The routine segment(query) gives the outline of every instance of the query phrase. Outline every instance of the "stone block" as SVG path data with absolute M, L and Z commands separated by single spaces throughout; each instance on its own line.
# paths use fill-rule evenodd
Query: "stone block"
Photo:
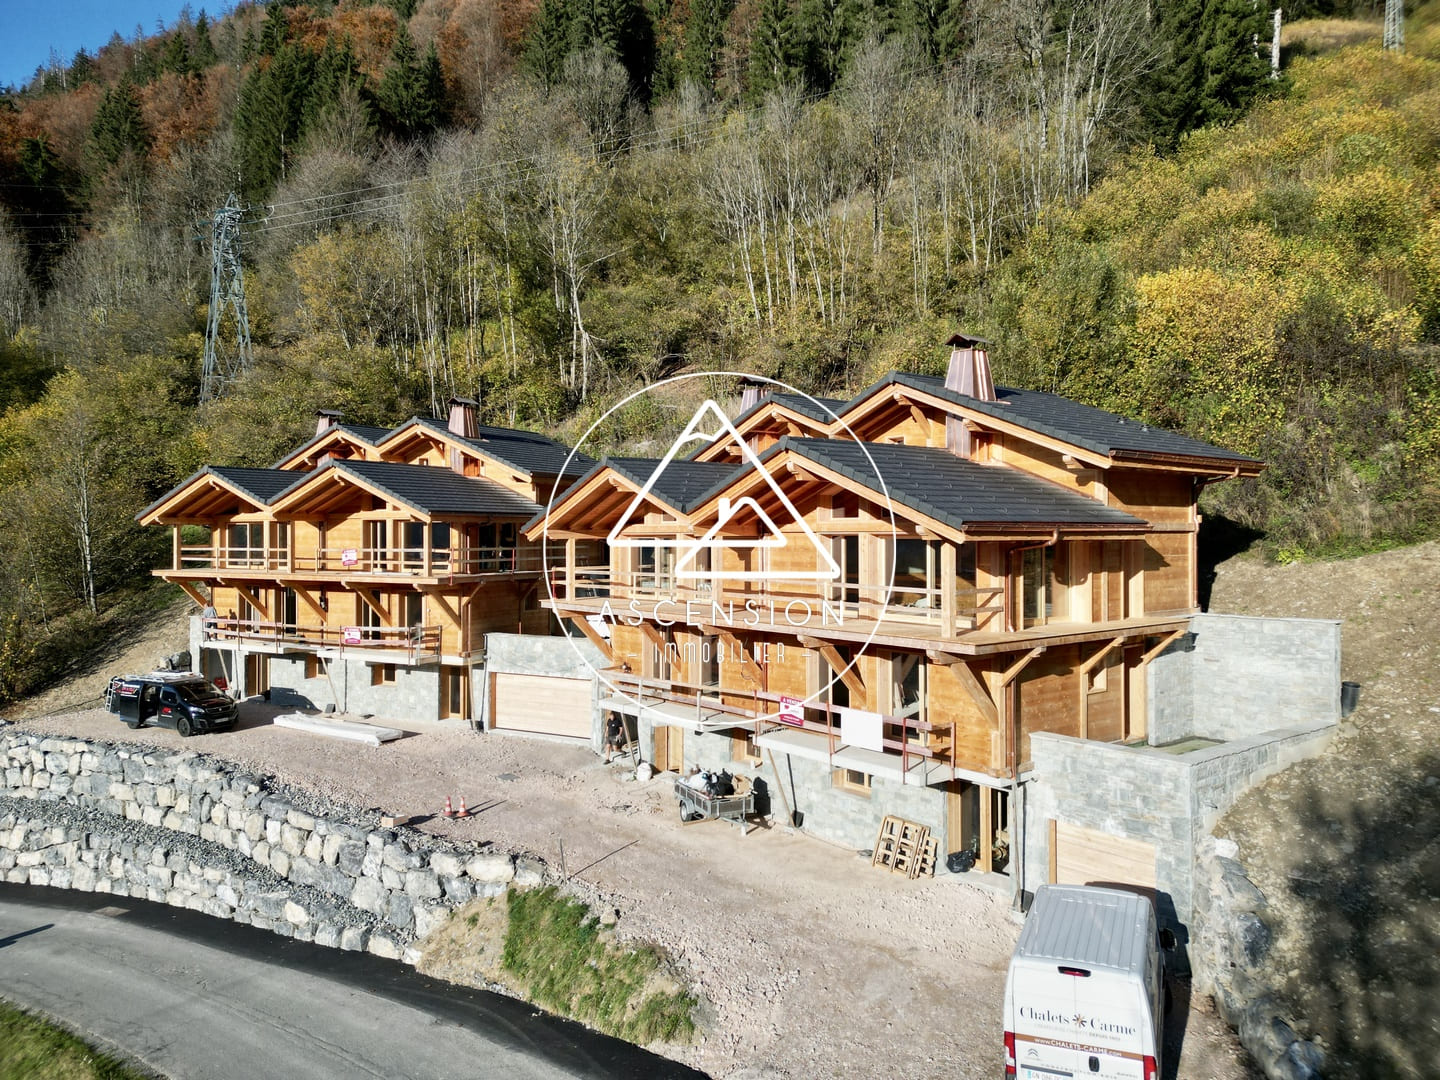
M 335 865 L 348 876 L 357 878 L 363 875 L 367 849 L 365 844 L 356 840 L 344 840 L 339 846 L 336 854 Z
M 544 883 L 545 873 L 546 868 L 544 863 L 532 857 L 520 857 L 516 862 L 514 884 L 518 887 L 525 888 L 538 887 Z
M 441 852 L 436 852 L 430 856 L 430 868 L 439 876 L 443 878 L 450 877 L 456 877 L 463 873 L 463 861 L 457 856 Z
M 356 881 L 349 898 L 352 905 L 359 909 L 378 915 L 383 915 L 388 908 L 391 893 L 374 879 L 362 878 Z
M 472 857 L 465 865 L 465 873 L 471 878 L 484 884 L 503 883 L 515 880 L 515 863 L 512 856 L 504 854 L 482 854 Z
M 417 939 L 423 940 L 450 918 L 451 909 L 443 905 L 420 904 L 416 906 L 413 911 L 415 932 Z
M 392 893 L 385 915 L 386 921 L 400 929 L 406 929 L 412 925 L 414 906 L 412 899 L 404 893 Z
M 361 951 L 365 950 L 369 932 L 360 927 L 348 926 L 342 930 L 338 944 L 342 950 L 351 951 Z
M 405 893 L 416 899 L 437 899 L 442 895 L 443 891 L 439 881 L 433 872 L 421 870 L 414 870 L 405 874 Z
M 283 916 L 285 920 L 295 926 L 302 926 L 310 922 L 310 916 L 304 907 L 292 900 L 286 900 L 283 906 Z
M 401 955 L 401 949 L 395 940 L 386 935 L 379 933 L 371 933 L 365 947 L 367 952 L 376 956 L 389 959 L 399 959 Z
M 303 850 L 305 857 L 317 862 L 321 861 L 323 852 L 323 837 L 318 831 L 311 834 L 306 841 Z

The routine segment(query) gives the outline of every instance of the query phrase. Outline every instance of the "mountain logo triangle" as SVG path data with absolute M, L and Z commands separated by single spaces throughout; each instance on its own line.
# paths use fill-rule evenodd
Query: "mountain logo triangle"
M 611 530 L 606 540 L 612 548 L 678 549 L 673 571 L 678 579 L 694 581 L 838 580 L 841 568 L 772 475 L 715 401 L 707 399 L 703 402 Z M 752 497 L 720 498 L 717 520 L 700 538 L 674 538 L 626 537 L 625 531 L 643 523 L 643 506 L 671 464 L 699 447 L 693 446 L 735 445 L 744 463 L 760 478 L 778 503 L 774 513 L 780 524 Z M 728 550 L 757 550 L 785 548 L 793 543 L 805 545 L 815 553 L 816 570 L 788 569 L 781 570 L 755 569 L 728 570 L 701 563 L 699 553 Z M 726 537 L 723 530 L 742 513 L 753 517 L 759 526 L 760 537 Z

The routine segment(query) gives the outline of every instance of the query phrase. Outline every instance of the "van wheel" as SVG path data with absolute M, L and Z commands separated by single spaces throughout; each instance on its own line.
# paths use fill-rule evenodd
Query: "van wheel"
M 189 718 L 181 715 L 177 720 L 176 729 L 181 737 L 189 737 L 194 734 L 194 729 Z
M 140 728 L 142 725 L 142 721 L 135 719 L 125 719 L 125 723 L 127 727 L 133 730 Z

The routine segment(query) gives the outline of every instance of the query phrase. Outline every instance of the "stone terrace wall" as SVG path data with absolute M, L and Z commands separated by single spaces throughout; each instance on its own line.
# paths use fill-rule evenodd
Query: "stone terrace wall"
M 0 875 L 6 881 L 113 893 L 186 907 L 320 943 L 414 961 L 419 956 L 413 946 L 463 902 L 543 882 L 547 868 L 537 859 L 453 844 L 408 828 L 382 829 L 374 813 L 346 813 L 301 793 L 284 791 L 227 763 L 200 754 L 32 735 L 0 726 Z
M 1292 725 L 1339 720 L 1341 627 L 1339 621 L 1204 614 L 1193 617 L 1189 632 L 1153 661 L 1148 670 L 1149 741 L 1157 746 L 1194 736 L 1223 740 L 1241 739 Z

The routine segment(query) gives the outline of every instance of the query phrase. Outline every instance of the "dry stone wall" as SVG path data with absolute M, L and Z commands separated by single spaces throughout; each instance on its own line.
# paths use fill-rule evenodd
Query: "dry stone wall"
M 415 944 L 466 901 L 544 882 L 547 868 L 538 859 L 477 847 L 464 847 L 407 828 L 381 829 L 377 814 L 324 805 L 306 793 L 289 791 L 231 765 L 196 752 L 170 752 L 106 742 L 43 737 L 0 726 L 0 878 L 6 881 L 132 896 L 184 907 L 322 944 L 415 962 Z
M 1242 1043 L 1259 1064 L 1268 1080 L 1322 1080 L 1325 1057 L 1322 1047 L 1296 1031 L 1269 985 L 1269 954 L 1274 937 L 1266 921 L 1268 902 L 1237 860 L 1234 842 L 1209 836 L 1202 842 L 1198 864 L 1203 869 L 1196 883 L 1196 921 L 1199 928 L 1190 945 L 1197 990 L 1212 994 L 1222 1017 L 1236 1029 Z

